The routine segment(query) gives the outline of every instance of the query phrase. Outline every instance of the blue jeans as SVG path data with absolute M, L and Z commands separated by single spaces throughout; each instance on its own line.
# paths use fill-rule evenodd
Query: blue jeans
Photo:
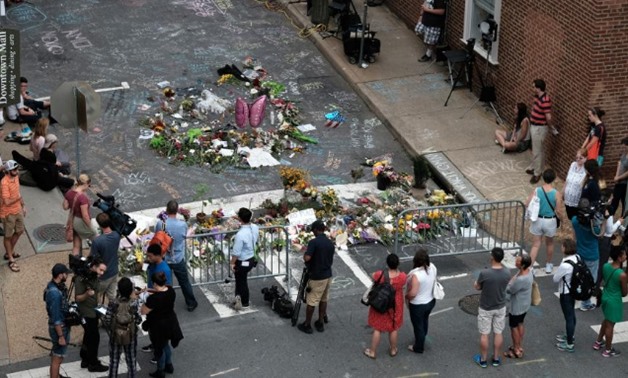
M 573 340 L 575 331 L 576 322 L 575 301 L 570 294 L 560 294 L 560 303 L 563 314 L 565 319 L 566 324 L 566 328 L 567 344 L 573 344 Z
M 411 303 L 409 305 L 409 310 L 411 322 L 413 326 L 415 341 L 413 347 L 413 351 L 417 353 L 423 353 L 425 341 L 428 331 L 429 316 L 435 305 L 436 300 L 435 299 L 425 304 L 416 305 Z
M 172 351 L 171 347 L 169 343 L 166 343 L 162 350 L 161 356 L 158 362 L 158 369 L 160 370 L 164 370 L 166 364 L 172 364 Z
M 589 261 L 583 260 L 585 264 L 588 268 L 592 275 L 594 283 L 595 282 L 597 282 L 598 271 L 599 267 L 599 260 Z M 585 307 L 586 306 L 592 306 L 591 299 L 587 299 L 587 300 L 581 302 L 581 306 Z
M 168 264 L 172 272 L 176 277 L 183 294 L 187 307 L 196 307 L 197 304 L 189 278 L 186 264 L 184 258 L 180 263 L 172 264 Z

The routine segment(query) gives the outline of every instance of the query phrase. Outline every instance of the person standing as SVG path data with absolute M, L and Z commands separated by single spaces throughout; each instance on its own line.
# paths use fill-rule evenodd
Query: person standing
M 176 348 L 183 337 L 177 317 L 174 308 L 176 294 L 174 290 L 171 286 L 167 286 L 167 279 L 164 272 L 157 272 L 150 277 L 153 284 L 153 293 L 147 298 L 146 302 L 141 309 L 141 313 L 145 315 L 150 339 L 155 351 L 155 357 L 157 361 L 157 370 L 149 374 L 153 378 L 161 378 L 165 377 L 165 373 L 173 374 L 174 370 L 172 362 L 172 348 Z
M 576 247 L 577 255 L 584 261 L 592 276 L 594 282 L 597 282 L 599 263 L 599 237 L 602 236 L 606 228 L 606 221 L 602 222 L 601 228 L 592 217 L 581 217 L 580 215 L 572 218 L 572 223 L 576 240 Z M 590 214 L 591 208 L 591 203 L 585 198 L 581 198 L 579 205 L 580 212 L 583 214 Z M 580 311 L 586 311 L 593 310 L 597 307 L 589 299 L 581 301 Z M 603 216 L 608 220 L 608 215 Z
M 601 297 L 602 293 L 601 286 L 602 288 L 603 268 L 609 260 L 614 234 L 623 223 L 624 219 L 621 217 L 615 221 L 614 217 L 607 208 L 604 213 L 605 225 L 602 237 L 599 238 L 599 258 L 596 285 L 601 290 L 598 290 L 596 300 L 596 307 L 601 307 L 602 299 Z M 603 196 L 608 193 L 610 189 L 605 189 Z
M 1 200 L 0 215 L 2 219 L 4 231 L 4 237 L 3 242 L 5 249 L 5 257 L 9 262 L 8 266 L 11 271 L 16 272 L 21 271 L 15 260 L 21 256 L 14 251 L 17 242 L 24 231 L 24 218 L 26 215 L 26 210 L 20 190 L 18 164 L 13 160 L 9 160 L 4 164 L 4 169 L 7 173 L 0 181 Z
M 628 178 L 628 137 L 626 137 L 621 140 L 622 148 L 622 153 L 617 164 L 617 169 L 613 181 L 615 181 L 615 185 L 613 191 L 613 198 L 611 204 L 610 213 L 614 215 L 621 201 L 622 208 L 621 215 L 626 211 L 626 206 L 625 201 Z
M 601 119 L 604 116 L 605 112 L 597 106 L 588 110 L 588 118 L 590 122 L 590 130 L 581 148 L 587 149 L 587 160 L 595 160 L 601 168 L 604 160 L 604 150 L 606 142 L 606 133 L 605 126 Z
M 48 283 L 44 293 L 44 299 L 48 316 L 48 323 L 49 335 L 52 342 L 52 346 L 50 354 L 51 358 L 50 373 L 50 378 L 60 378 L 60 367 L 67 351 L 67 347 L 70 340 L 70 327 L 65 326 L 65 316 L 69 310 L 68 299 L 68 293 L 65 284 L 70 270 L 63 264 L 58 263 L 53 266 L 52 271 L 52 280 Z
M 543 171 L 543 178 L 544 184 L 540 187 L 536 187 L 534 191 L 530 194 L 526 202 L 527 208 L 535 194 L 540 199 L 540 205 L 538 219 L 531 223 L 529 230 L 533 237 L 533 242 L 530 254 L 533 265 L 536 259 L 544 237 L 546 248 L 546 260 L 545 273 L 551 274 L 553 267 L 552 261 L 554 248 L 553 239 L 557 231 L 557 216 L 556 209 L 562 207 L 562 194 L 552 186 L 556 176 L 554 171 L 550 168 Z
M 480 334 L 480 353 L 475 355 L 472 359 L 481 367 L 485 369 L 488 365 L 487 359 L 488 357 L 489 339 L 492 328 L 494 335 L 494 348 L 492 361 L 492 365 L 496 367 L 501 365 L 501 349 L 503 341 L 503 337 L 502 333 L 505 325 L 506 305 L 506 289 L 511 277 L 509 272 L 501 263 L 504 257 L 504 250 L 498 247 L 491 249 L 490 267 L 481 271 L 477 279 L 474 284 L 475 289 L 481 291 L 478 317 L 478 326 Z
M 406 282 L 407 275 L 398 269 L 399 265 L 399 257 L 394 253 L 387 256 L 386 263 L 388 268 L 385 273 L 383 270 L 375 272 L 372 277 L 374 282 L 381 282 L 388 281 L 395 290 L 395 303 L 394 308 L 388 309 L 386 313 L 380 313 L 370 306 L 368 313 L 368 324 L 373 330 L 370 347 L 365 349 L 363 353 L 368 357 L 372 359 L 376 359 L 377 348 L 380 341 L 382 332 L 389 332 L 389 355 L 394 358 L 398 353 L 397 341 L 398 339 L 398 331 L 401 327 L 403 323 L 403 313 L 404 307 L 403 292 L 403 288 Z
M 234 238 L 234 244 L 231 253 L 230 267 L 234 271 L 235 279 L 235 302 L 234 306 L 236 310 L 249 307 L 250 305 L 247 277 L 251 269 L 257 265 L 255 254 L 255 248 L 259 235 L 259 226 L 250 223 L 252 216 L 252 212 L 246 208 L 240 208 L 237 214 L 238 219 L 243 223 Z
M 157 273 L 163 272 L 166 279 L 166 285 L 171 287 L 173 282 L 171 269 L 162 256 L 161 246 L 157 244 L 151 244 L 147 249 L 146 257 L 149 263 L 146 274 L 147 280 L 147 287 L 146 292 L 153 293 L 155 289 L 153 284 L 152 277 Z M 150 353 L 155 351 L 152 344 L 141 347 L 142 352 Z M 158 359 L 154 357 L 153 360 L 155 364 Z
M 98 317 L 95 309 L 98 305 L 98 295 L 99 279 L 105 272 L 107 268 L 102 259 L 96 257 L 89 260 L 89 274 L 85 276 L 77 276 L 74 278 L 75 288 L 75 299 L 78 304 L 78 308 L 79 312 L 86 321 L 82 324 L 84 331 L 81 353 L 81 368 L 87 368 L 89 372 L 103 372 L 108 371 L 108 367 L 102 364 L 98 358 L 98 351 L 100 340 L 100 335 L 98 325 Z
M 166 210 L 167 218 L 163 223 L 160 219 L 155 226 L 155 230 L 162 230 L 165 224 L 165 231 L 174 239 L 170 250 L 166 254 L 166 261 L 170 269 L 177 279 L 185 300 L 187 306 L 187 310 L 191 312 L 195 310 L 198 305 L 190 281 L 185 254 L 186 243 L 185 239 L 187 235 L 188 228 L 186 223 L 183 220 L 177 219 L 178 209 L 178 204 L 176 200 L 171 200 L 167 203 Z
M 614 246 L 611 250 L 610 255 L 613 262 L 604 264 L 603 270 L 604 290 L 602 296 L 602 309 L 604 317 L 597 339 L 593 345 L 593 349 L 600 350 L 604 345 L 605 349 L 602 354 L 603 357 L 616 357 L 620 355 L 619 351 L 612 347 L 613 333 L 615 324 L 623 320 L 623 305 L 622 298 L 628 295 L 628 276 L 622 268 L 622 264 L 626 261 L 626 252 L 623 246 Z
M 587 199 L 592 204 L 597 204 L 601 199 L 601 190 L 599 184 L 599 167 L 597 161 L 591 159 L 586 161 L 584 165 L 587 176 L 586 176 L 581 195 L 581 199 L 583 198 Z
M 426 62 L 435 58 L 435 48 L 439 41 L 443 27 L 445 26 L 445 16 L 446 6 L 444 0 L 425 0 L 422 6 L 420 16 L 415 29 L 415 33 L 418 35 L 423 35 L 423 41 L 426 47 L 425 53 L 419 60 L 419 62 Z
M 571 163 L 562 191 L 567 216 L 569 220 L 578 213 L 578 203 L 582 193 L 582 189 L 586 176 L 586 171 L 584 167 L 587 151 L 584 149 L 579 149 L 576 154 L 575 161 Z
M 576 323 L 575 300 L 571 295 L 569 287 L 574 269 L 572 264 L 577 264 L 576 247 L 576 242 L 572 239 L 566 239 L 563 243 L 561 247 L 564 257 L 561 263 L 553 276 L 553 282 L 558 284 L 559 300 L 564 317 L 566 330 L 565 334 L 556 335 L 556 346 L 558 350 L 572 353 L 575 351 L 574 346 L 574 336 Z
M 526 170 L 526 173 L 533 175 L 529 182 L 534 185 L 540 180 L 544 162 L 544 142 L 547 135 L 548 128 L 552 118 L 552 102 L 546 91 L 546 82 L 541 79 L 537 79 L 533 82 L 535 94 L 532 110 L 530 115 L 531 129 L 532 150 L 533 160 Z
M 67 191 L 64 197 L 63 206 L 63 210 L 69 210 L 72 212 L 73 236 L 73 248 L 72 252 L 75 257 L 82 253 L 82 243 L 84 239 L 92 240 L 95 236 L 95 232 L 91 225 L 91 219 L 89 209 L 90 201 L 85 192 L 91 187 L 91 180 L 87 174 L 80 174 L 76 183 L 73 189 Z
M 308 334 L 312 334 L 313 330 L 311 324 L 315 308 L 318 304 L 318 319 L 314 324 L 318 332 L 324 332 L 324 323 L 328 323 L 327 310 L 327 305 L 332 278 L 332 269 L 335 247 L 333 243 L 325 234 L 326 225 L 321 221 L 317 220 L 311 224 L 311 229 L 315 236 L 314 239 L 310 240 L 303 258 L 306 266 L 309 272 L 310 278 L 308 282 L 306 316 L 305 321 L 297 326 L 299 330 Z
M 512 277 L 506 289 L 506 293 L 509 298 L 509 324 L 513 344 L 503 355 L 508 358 L 522 358 L 524 354 L 522 344 L 525 331 L 524 328 L 524 319 L 531 304 L 532 287 L 534 278 L 530 270 L 532 262 L 531 257 L 526 254 L 520 254 L 516 259 L 515 263 L 519 271 Z
M 109 351 L 109 378 L 113 378 L 118 376 L 118 368 L 120 361 L 121 353 L 124 352 L 127 366 L 127 377 L 134 378 L 136 374 L 137 348 L 137 331 L 142 319 L 139 313 L 138 303 L 134 293 L 134 289 L 132 281 L 127 277 L 123 277 L 117 283 L 118 294 L 116 299 L 109 302 L 106 314 L 103 320 L 103 324 L 110 330 Z M 116 324 L 117 312 L 128 309 L 130 315 L 132 324 L 126 325 L 130 338 L 130 343 L 125 345 L 118 343 L 114 335 L 119 326 Z M 119 307 L 123 305 L 123 309 Z
M 106 272 L 99 278 L 99 292 L 103 293 L 111 303 L 116 297 L 116 289 L 118 278 L 119 269 L 118 254 L 121 237 L 119 233 L 111 228 L 112 227 L 111 220 L 108 214 L 101 213 L 96 216 L 96 220 L 103 233 L 95 238 L 91 247 L 90 256 L 99 257 L 103 260 L 107 268 Z
M 423 353 L 425 348 L 425 339 L 428 332 L 429 316 L 435 305 L 436 301 L 433 295 L 433 291 L 437 276 L 437 268 L 430 261 L 427 250 L 420 248 L 415 254 L 413 261 L 413 268 L 408 274 L 406 297 L 408 304 L 410 318 L 413 326 L 414 336 L 414 344 L 407 346 L 409 350 L 416 353 Z

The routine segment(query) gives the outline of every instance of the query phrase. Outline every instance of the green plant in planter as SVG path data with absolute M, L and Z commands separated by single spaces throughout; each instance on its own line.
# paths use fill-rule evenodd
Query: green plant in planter
M 427 180 L 431 177 L 431 173 L 428 162 L 424 156 L 421 155 L 413 158 L 414 182 L 414 187 L 416 188 L 425 189 Z
M 197 215 L 197 220 L 201 221 L 199 218 L 205 219 L 206 215 L 204 212 L 204 206 L 208 205 L 208 203 L 211 203 L 211 199 L 206 199 L 209 193 L 209 188 L 207 184 L 203 183 L 200 183 L 195 186 L 195 194 L 193 198 L 195 200 L 201 200 L 201 211 Z

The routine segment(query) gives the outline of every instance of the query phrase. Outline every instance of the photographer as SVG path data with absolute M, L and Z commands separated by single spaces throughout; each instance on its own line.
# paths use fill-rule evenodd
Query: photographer
M 70 337 L 70 328 L 64 324 L 65 316 L 68 311 L 68 294 L 65 285 L 70 270 L 64 264 L 55 264 L 52 270 L 52 280 L 48 283 L 44 293 L 44 299 L 48 316 L 48 323 L 49 333 L 52 343 L 51 353 L 50 378 L 56 378 L 60 377 L 59 373 L 60 367 L 66 353 Z
M 605 231 L 606 227 L 606 223 L 600 221 L 601 215 L 599 206 L 592 206 L 587 198 L 581 198 L 578 207 L 578 214 L 571 219 L 576 239 L 576 246 L 577 254 L 584 262 L 591 273 L 594 282 L 597 282 L 600 255 L 599 250 L 599 238 Z M 591 302 L 591 298 L 581 302 L 580 311 L 587 311 L 595 309 L 597 307 Z
M 107 296 L 109 303 L 116 299 L 116 287 L 118 279 L 118 274 L 119 270 L 118 263 L 118 253 L 121 237 L 119 233 L 111 228 L 111 220 L 108 214 L 101 213 L 96 216 L 96 220 L 103 233 L 95 238 L 91 247 L 90 256 L 95 257 L 100 257 L 104 262 L 107 267 L 106 271 L 99 280 L 99 291 L 103 293 Z
M 75 287 L 75 299 L 78 304 L 79 313 L 86 319 L 83 325 L 84 333 L 82 344 L 84 349 L 81 349 L 81 368 L 88 368 L 88 372 L 103 372 L 108 371 L 108 366 L 102 365 L 98 358 L 98 348 L 100 341 L 100 336 L 98 326 L 98 317 L 95 309 L 98 304 L 98 296 L 99 278 L 106 272 L 106 266 L 103 261 L 98 257 L 88 259 L 86 272 L 78 272 L 74 279 Z

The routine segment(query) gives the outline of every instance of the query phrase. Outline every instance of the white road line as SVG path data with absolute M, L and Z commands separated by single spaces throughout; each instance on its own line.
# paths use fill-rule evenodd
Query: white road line
M 215 373 L 210 375 L 210 377 L 212 377 L 222 375 L 229 373 L 233 371 L 239 370 L 239 368 L 234 368 L 223 371 Z
M 461 273 L 463 274 L 459 274 L 447 276 L 440 276 L 438 277 L 438 281 L 443 281 L 451 279 L 460 278 L 465 277 L 469 275 L 469 273 Z
M 373 282 L 371 278 L 353 259 L 349 254 L 348 251 L 342 250 L 335 251 L 345 264 L 349 267 L 356 277 L 363 283 L 365 287 L 370 287 Z
M 219 297 L 212 293 L 207 286 L 201 285 L 199 287 L 207 299 L 214 308 L 218 313 L 221 318 L 227 318 L 243 314 L 258 312 L 252 306 L 247 309 L 244 309 L 240 311 L 235 310 L 229 306 L 221 302 Z
M 442 313 L 448 311 L 452 310 L 455 307 L 447 307 L 449 308 L 442 309 L 438 311 L 432 312 L 430 315 L 430 317 L 434 315 Z
M 613 341 L 612 339 L 613 344 L 628 342 L 628 321 L 623 321 L 625 322 L 620 322 L 615 324 L 614 328 Z M 591 327 L 598 335 L 601 325 L 592 325 Z
M 123 90 L 130 89 L 128 82 L 121 82 L 121 86 L 117 87 L 103 88 L 93 90 L 97 93 L 100 93 L 119 90 Z M 41 97 L 35 99 L 38 101 L 43 101 L 50 100 L 50 96 L 45 96 L 47 97 Z
M 519 362 L 516 362 L 515 365 L 523 365 L 533 363 L 545 362 L 546 360 L 545 358 L 541 358 L 539 359 L 531 360 Z
M 86 369 L 81 369 L 80 367 L 81 361 L 74 361 L 76 362 L 62 363 L 60 373 L 64 375 L 68 375 L 74 378 L 84 378 L 107 377 L 109 372 L 97 373 L 91 373 Z M 7 374 L 7 378 L 42 378 L 49 377 L 49 366 L 38 368 Z M 126 375 L 127 371 L 127 368 L 124 355 L 122 353 L 118 370 L 118 376 Z M 109 363 L 109 356 L 104 356 L 99 358 L 102 363 L 108 365 Z M 141 370 L 139 364 L 136 364 L 136 368 L 138 372 Z

